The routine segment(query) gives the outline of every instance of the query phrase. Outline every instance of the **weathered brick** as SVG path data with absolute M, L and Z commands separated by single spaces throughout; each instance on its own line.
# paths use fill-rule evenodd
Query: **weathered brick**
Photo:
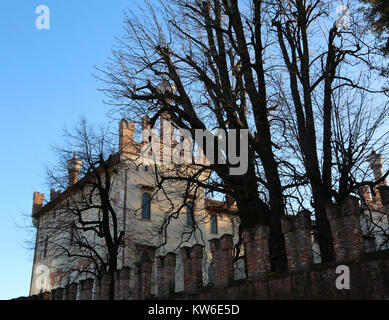
M 34 213 L 40 209 L 42 208 L 44 197 L 44 193 L 34 192 L 33 197 L 33 202 L 32 213 Z
M 135 273 L 135 291 L 134 300 L 140 300 L 151 298 L 152 269 L 153 261 L 155 249 L 150 247 L 146 249 L 140 249 L 140 257 L 139 261 L 135 264 L 136 268 Z
M 175 293 L 175 277 L 176 257 L 176 253 L 169 253 L 164 256 L 159 256 L 157 261 L 158 275 L 158 296 L 166 298 Z
M 362 231 L 360 221 L 360 216 L 361 208 L 360 210 L 358 199 L 350 197 L 341 205 L 327 205 L 326 209 L 331 229 L 335 253 L 336 259 L 338 261 L 350 260 L 359 258 L 363 249 L 363 244 Z
M 243 239 L 245 246 L 246 257 L 248 278 L 252 279 L 264 276 L 266 272 L 271 269 L 269 253 L 269 226 L 260 225 L 250 231 L 243 231 Z
M 73 282 L 73 283 L 70 284 L 68 288 L 68 300 L 76 300 L 78 291 L 78 283 Z
M 213 271 L 214 283 L 216 287 L 224 287 L 230 284 L 234 277 L 233 256 L 233 236 L 228 234 L 224 234 L 220 239 L 210 239 L 210 248 L 212 255 L 212 261 Z
M 122 300 L 129 300 L 130 296 L 130 288 L 131 268 L 127 267 L 123 267 L 119 272 L 119 276 L 116 290 L 118 293 L 118 295 L 117 299 Z
M 80 282 L 80 300 L 91 300 L 92 298 L 92 296 L 93 284 L 94 280 L 89 278 L 88 279 L 82 280 Z
M 308 269 L 313 262 L 313 256 L 311 236 L 311 231 L 312 227 L 311 220 L 311 212 L 305 210 L 294 216 L 287 216 L 282 219 L 282 228 L 285 238 L 285 246 L 288 263 L 288 269 L 291 271 L 303 270 Z
M 191 292 L 196 291 L 203 286 L 202 279 L 202 263 L 204 246 L 199 244 L 195 244 L 194 246 L 190 247 L 181 247 L 181 255 L 183 263 L 184 269 L 184 290 L 187 292 Z

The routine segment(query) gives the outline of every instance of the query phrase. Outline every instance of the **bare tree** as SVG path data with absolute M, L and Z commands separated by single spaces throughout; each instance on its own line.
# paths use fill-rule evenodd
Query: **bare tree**
M 258 224 L 270 225 L 270 256 L 273 270 L 281 272 L 287 269 L 283 235 L 281 231 L 281 218 L 286 214 L 291 214 L 298 208 L 310 207 L 314 209 L 322 261 L 331 261 L 334 257 L 331 232 L 325 209 L 334 199 L 339 204 L 349 195 L 357 192 L 360 186 L 368 183 L 376 185 L 381 181 L 366 182 L 356 175 L 368 151 L 374 147 L 386 145 L 387 130 L 377 139 L 387 118 L 387 89 L 373 88 L 381 83 L 373 77 L 379 69 L 375 65 L 375 59 L 379 59 L 374 40 L 367 32 L 362 17 L 355 11 L 350 17 L 350 28 L 339 23 L 335 1 L 259 1 L 215 0 L 210 1 L 160 1 L 159 5 L 147 2 L 142 14 L 130 12 L 125 21 L 125 34 L 114 49 L 112 56 L 98 76 L 105 85 L 103 89 L 115 111 L 133 120 L 147 116 L 153 128 L 162 115 L 167 114 L 177 128 L 185 128 L 195 134 L 195 129 L 249 130 L 248 167 L 247 173 L 239 177 L 228 174 L 234 165 L 228 162 L 215 165 L 200 166 L 199 171 L 210 170 L 208 181 L 197 179 L 195 174 L 189 177 L 175 172 L 164 176 L 162 180 L 184 180 L 207 190 L 231 195 L 236 199 L 242 230 L 250 230 Z M 375 97 L 375 122 L 366 113 L 364 102 Z M 368 94 L 370 98 L 350 101 L 363 93 Z M 161 90 L 161 83 L 170 90 Z M 209 151 L 204 150 L 206 157 L 210 157 Z M 214 134 L 215 145 L 219 141 Z
M 377 50 L 374 39 L 368 37 L 363 28 L 362 17 L 355 12 L 348 17 L 350 21 L 343 26 L 338 19 L 332 25 L 319 20 L 331 15 L 331 2 L 309 1 L 280 1 L 273 22 L 277 32 L 277 38 L 282 58 L 289 76 L 287 88 L 290 104 L 293 108 L 292 115 L 295 122 L 296 140 L 311 187 L 322 259 L 326 261 L 333 259 L 333 250 L 329 224 L 325 212 L 325 206 L 334 198 L 339 204 L 350 194 L 359 190 L 352 173 L 361 163 L 362 157 L 372 145 L 373 137 L 379 127 L 383 125 L 387 117 L 387 103 L 379 95 L 385 93 L 387 89 L 378 89 L 364 81 L 363 76 L 371 77 Z M 360 98 L 361 104 L 350 102 L 350 97 L 357 98 L 362 92 L 376 95 L 375 116 L 376 122 L 366 119 L 367 112 L 363 111 L 364 99 Z M 340 96 L 345 93 L 349 100 Z
M 104 76 L 103 80 L 108 86 L 106 91 L 112 103 L 123 107 L 122 112 L 130 111 L 129 118 L 135 119 L 146 114 L 151 120 L 151 126 L 164 112 L 168 114 L 177 127 L 189 130 L 195 135 L 195 129 L 211 130 L 216 127 L 228 131 L 232 129 L 250 129 L 249 138 L 248 169 L 245 175 L 235 176 L 229 174 L 229 169 L 234 167 L 231 163 L 213 165 L 209 167 L 215 174 L 216 185 L 207 184 L 207 187 L 234 197 L 239 208 L 242 230 L 250 230 L 260 223 L 270 226 L 270 242 L 271 260 L 273 269 L 281 272 L 286 270 L 286 258 L 283 235 L 281 229 L 281 218 L 284 214 L 284 204 L 281 184 L 273 151 L 268 114 L 269 108 L 266 93 L 265 74 L 262 58 L 260 24 L 254 30 L 244 27 L 243 15 L 240 15 L 236 1 L 232 7 L 223 2 L 189 2 L 172 1 L 170 6 L 167 2 L 162 4 L 166 19 L 159 17 L 150 4 L 144 21 L 133 16 L 126 18 L 126 35 L 120 43 L 121 48 L 114 51 L 114 57 L 103 72 Z M 167 79 L 176 90 L 168 90 L 163 93 L 156 86 Z M 260 158 L 266 181 L 256 174 L 257 157 Z M 265 201 L 259 196 L 258 183 L 263 185 L 268 195 L 269 201 Z M 254 69 L 250 60 L 251 48 L 257 53 Z M 255 34 L 259 45 L 253 46 L 251 40 Z M 260 10 L 258 6 L 256 14 L 260 16 Z M 206 158 L 211 156 L 204 150 Z
M 56 166 L 48 168 L 49 183 L 52 188 L 51 202 L 44 209 L 37 212 L 34 218 L 39 220 L 38 229 L 38 237 L 44 250 L 43 256 L 55 260 L 54 267 L 61 271 L 63 277 L 68 277 L 70 282 L 85 274 L 91 274 L 100 281 L 104 275 L 111 275 L 109 298 L 114 300 L 115 288 L 115 275 L 118 269 L 118 258 L 126 242 L 113 192 L 118 174 L 120 163 L 118 154 L 114 153 L 113 141 L 108 129 L 101 128 L 97 130 L 87 124 L 86 119 L 81 119 L 73 131 L 66 130 L 64 135 L 65 141 L 63 145 L 54 147 L 58 157 L 58 162 Z

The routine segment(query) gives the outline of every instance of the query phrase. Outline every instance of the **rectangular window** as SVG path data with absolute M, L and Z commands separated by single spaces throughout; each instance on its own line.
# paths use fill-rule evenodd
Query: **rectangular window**
M 218 232 L 217 215 L 215 214 L 211 214 L 211 234 L 217 234 Z
M 73 245 L 74 241 L 74 237 L 75 229 L 74 221 L 71 226 L 70 235 L 70 245 Z
M 232 235 L 235 235 L 235 225 L 234 218 L 232 217 L 230 217 L 230 221 L 232 229 Z
M 44 249 L 43 256 L 45 257 L 47 256 L 48 242 L 48 237 L 45 238 Z
M 148 193 L 144 193 L 142 196 L 142 219 L 146 220 L 150 220 L 151 216 L 150 211 L 150 205 L 151 197 Z
M 192 202 L 188 202 L 187 205 L 187 226 L 192 227 L 193 227 L 193 204 Z

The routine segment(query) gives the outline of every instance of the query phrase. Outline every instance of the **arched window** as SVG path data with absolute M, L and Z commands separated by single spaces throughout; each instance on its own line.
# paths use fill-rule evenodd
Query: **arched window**
M 76 223 L 72 222 L 70 230 L 70 241 L 69 239 L 70 245 L 74 245 L 75 231 L 75 224 Z
M 193 203 L 191 202 L 189 202 L 186 204 L 187 208 L 187 226 L 192 227 L 193 227 L 193 220 L 194 216 L 193 211 Z
M 48 242 L 48 237 L 47 235 L 45 239 L 44 246 L 43 257 L 45 258 L 47 256 Z
M 218 226 L 217 215 L 215 214 L 211 214 L 211 220 L 210 218 L 211 226 L 211 234 L 217 234 L 218 232 Z
M 142 196 L 142 219 L 149 220 L 150 220 L 150 204 L 151 198 L 149 194 L 148 193 L 144 193 Z

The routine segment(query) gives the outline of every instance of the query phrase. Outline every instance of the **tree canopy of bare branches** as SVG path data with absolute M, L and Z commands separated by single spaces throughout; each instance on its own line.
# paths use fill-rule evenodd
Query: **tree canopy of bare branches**
M 208 190 L 229 194 L 235 198 L 239 212 L 242 230 L 249 230 L 258 223 L 270 226 L 270 255 L 273 271 L 284 272 L 287 266 L 281 222 L 283 216 L 308 207 L 314 211 L 322 261 L 331 261 L 334 257 L 331 232 L 325 209 L 326 205 L 334 201 L 340 203 L 364 185 L 376 185 L 380 181 L 368 180 L 362 173 L 364 159 L 373 148 L 382 151 L 387 144 L 387 134 L 388 92 L 378 74 L 378 64 L 383 61 L 361 14 L 351 6 L 345 22 L 336 10 L 338 1 L 292 0 L 257 1 L 213 0 L 200 0 L 147 2 L 140 8 L 143 14 L 129 12 L 124 21 L 125 33 L 118 42 L 105 66 L 99 69 L 98 77 L 114 111 L 134 121 L 148 115 L 152 127 L 161 115 L 168 114 L 176 127 L 189 130 L 194 134 L 195 129 L 249 130 L 248 167 L 246 174 L 239 176 L 229 175 L 229 169 L 234 166 L 230 162 L 208 166 L 213 178 L 205 182 L 191 177 L 187 182 L 200 185 Z M 171 90 L 160 90 L 160 83 L 171 85 Z M 177 174 L 175 179 L 184 179 Z
M 114 151 L 112 136 L 106 128 L 96 129 L 89 125 L 85 119 L 81 119 L 73 130 L 65 130 L 64 136 L 65 140 L 63 145 L 53 147 L 58 157 L 57 165 L 48 169 L 49 184 L 54 188 L 55 196 L 45 209 L 52 210 L 52 214 L 47 214 L 37 217 L 41 222 L 38 228 L 38 236 L 41 240 L 47 242 L 43 246 L 48 252 L 44 254 L 58 261 L 53 265 L 72 281 L 76 278 L 86 274 L 92 274 L 97 279 L 101 280 L 104 275 L 111 275 L 109 299 L 113 299 L 115 291 L 115 273 L 118 269 L 118 257 L 125 243 L 124 233 L 120 225 L 118 208 L 114 202 L 113 187 L 117 180 L 119 165 L 119 157 Z

